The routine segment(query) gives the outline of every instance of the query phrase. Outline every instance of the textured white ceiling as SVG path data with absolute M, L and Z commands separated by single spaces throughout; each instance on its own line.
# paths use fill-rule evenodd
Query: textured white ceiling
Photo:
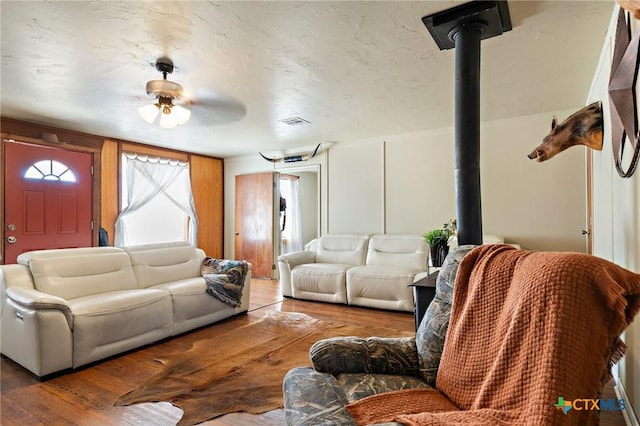
M 1 0 L 1 115 L 95 134 L 222 157 L 265 152 L 292 153 L 324 141 L 339 142 L 453 125 L 453 50 L 439 51 L 420 18 L 460 3 L 452 1 L 324 1 L 294 2 L 196 1 L 120 2 L 68 1 L 34 2 Z M 509 1 L 513 31 L 482 42 L 482 120 L 490 120 L 564 109 L 584 105 L 615 1 L 513 1 Z M 171 130 L 143 122 L 135 108 L 150 101 L 145 92 L 146 81 L 161 78 L 154 66 L 157 57 L 170 56 L 177 68 L 168 78 L 183 85 L 187 96 L 193 100 L 193 117 L 187 124 Z M 309 121 L 309 125 L 290 127 L 278 121 L 295 115 Z M 247 111 L 238 121 L 238 111 Z

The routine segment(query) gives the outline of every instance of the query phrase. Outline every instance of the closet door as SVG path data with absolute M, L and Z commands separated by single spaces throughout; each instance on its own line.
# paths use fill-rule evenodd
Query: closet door
M 276 259 L 279 254 L 280 231 L 279 226 L 279 173 L 256 173 L 258 174 L 241 175 L 235 176 L 235 260 L 246 260 L 252 263 L 252 276 L 262 278 L 277 279 Z

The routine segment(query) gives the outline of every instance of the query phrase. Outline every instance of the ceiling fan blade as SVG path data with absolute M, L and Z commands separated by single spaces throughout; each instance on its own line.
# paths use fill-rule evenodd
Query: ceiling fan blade
M 205 125 L 213 125 L 224 124 L 238 121 L 245 117 L 247 112 L 246 106 L 240 101 L 229 96 L 217 94 L 216 95 L 202 96 L 194 97 L 190 102 L 189 108 L 191 108 L 193 119 Z

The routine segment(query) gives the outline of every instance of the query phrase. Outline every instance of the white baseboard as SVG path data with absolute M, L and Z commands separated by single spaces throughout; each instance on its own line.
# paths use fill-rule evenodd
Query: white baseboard
M 624 388 L 620 382 L 618 377 L 613 376 L 615 381 L 614 388 L 615 393 L 618 398 L 623 400 L 625 405 L 625 409 L 621 411 L 625 420 L 626 426 L 640 426 L 640 424 L 631 404 Z

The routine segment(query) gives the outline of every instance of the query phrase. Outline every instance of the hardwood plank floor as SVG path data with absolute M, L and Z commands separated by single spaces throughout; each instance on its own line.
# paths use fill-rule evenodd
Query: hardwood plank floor
M 0 424 L 4 426 L 23 425 L 79 425 L 84 426 L 103 425 L 175 425 L 181 416 L 181 410 L 166 402 L 139 404 L 127 407 L 117 407 L 112 404 L 122 394 L 135 387 L 145 379 L 159 370 L 161 365 L 153 360 L 165 353 L 188 349 L 195 341 L 217 335 L 259 319 L 269 310 L 292 312 L 302 312 L 319 319 L 332 320 L 359 326 L 377 326 L 409 331 L 414 331 L 413 314 L 288 299 L 282 298 L 277 281 L 253 279 L 249 312 L 153 345 L 102 361 L 43 382 L 39 381 L 24 369 L 9 359 L 0 359 Z M 268 426 L 285 424 L 283 410 L 275 410 L 261 415 L 234 413 L 203 423 L 204 425 L 231 426 L 243 425 Z M 601 426 L 620 426 L 625 424 L 620 412 L 603 412 Z M 614 392 L 610 384 L 607 392 Z

